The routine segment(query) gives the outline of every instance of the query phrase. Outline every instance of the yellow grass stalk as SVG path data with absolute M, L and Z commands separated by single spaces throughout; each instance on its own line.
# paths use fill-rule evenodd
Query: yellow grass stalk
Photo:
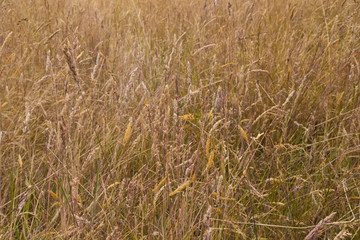
M 7 64 L 10 62 L 14 55 L 14 53 L 13 53 L 7 58 L 6 63 Z
M 196 176 L 195 173 L 192 178 L 181 185 L 174 191 L 168 195 L 170 196 L 170 197 L 175 195 L 180 192 L 188 186 L 195 180 Z
M 60 202 L 58 201 L 54 203 L 53 203 L 50 208 L 52 208 L 58 205 L 60 205 Z
M 83 50 L 77 57 L 77 61 L 78 60 L 80 59 L 84 52 Z
M 269 178 L 265 180 L 266 183 L 275 184 L 284 182 L 280 179 L 278 178 Z
M 206 169 L 209 169 L 211 166 L 213 162 L 214 156 L 214 152 L 213 150 L 210 154 L 209 159 L 207 164 Z
M 233 198 L 222 197 L 220 195 L 219 200 L 231 201 L 235 201 L 237 199 Z
M 281 202 L 271 202 L 271 203 L 281 207 L 284 206 L 285 206 L 285 204 Z
M 151 191 L 154 192 L 154 193 L 158 191 L 160 188 L 165 182 L 167 178 L 167 176 L 165 176 L 165 178 L 161 180 L 157 186 Z
M 246 133 L 240 125 L 239 124 L 239 128 L 242 136 L 248 143 L 248 138 Z
M 178 117 L 183 120 L 194 120 L 195 119 L 193 115 L 191 114 L 188 114 Z
M 116 182 L 108 186 L 106 190 L 108 190 L 114 187 L 115 186 L 120 184 L 120 182 Z
M 211 110 L 207 115 L 207 119 L 210 119 L 213 115 L 213 109 L 211 109 Z
M 23 163 L 22 160 L 22 158 L 19 153 L 18 158 L 18 162 L 20 167 L 22 167 Z
M 127 128 L 124 135 L 123 140 L 123 145 L 127 145 L 126 144 L 128 141 L 131 135 L 132 129 L 132 119 L 130 119 L 129 124 L 128 122 Z
M 235 201 L 237 199 L 233 198 L 230 198 L 218 196 L 218 194 L 215 192 L 214 191 L 211 195 L 215 198 L 219 197 L 217 198 L 219 198 L 219 200 L 231 201 Z
M 82 203 L 82 200 L 80 195 L 77 195 L 77 199 L 78 203 Z
M 48 190 L 48 192 L 52 197 L 53 198 L 56 200 L 59 200 L 59 197 L 57 196 L 58 195 L 53 192 L 54 191 Z

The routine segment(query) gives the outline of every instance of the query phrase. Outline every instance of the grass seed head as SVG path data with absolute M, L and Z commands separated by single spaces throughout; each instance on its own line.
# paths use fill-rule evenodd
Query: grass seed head
M 123 145 L 126 145 L 128 141 L 131 136 L 132 132 L 132 118 L 130 118 L 129 122 L 126 129 L 123 139 Z

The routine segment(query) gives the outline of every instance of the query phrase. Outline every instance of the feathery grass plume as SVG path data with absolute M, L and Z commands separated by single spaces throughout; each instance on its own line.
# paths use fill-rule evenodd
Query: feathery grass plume
M 210 154 L 206 167 L 206 170 L 210 168 L 212 165 L 214 157 L 214 149 Z
M 153 192 L 157 192 L 160 188 L 166 181 L 167 180 L 167 176 L 164 176 L 166 177 L 162 179 L 158 184 L 152 191 Z
M 94 81 L 96 79 L 97 73 L 99 67 L 100 57 L 100 53 L 98 53 L 97 56 L 95 64 L 93 68 L 93 70 L 91 74 L 91 80 Z
M 147 88 L 145 83 L 142 81 L 141 84 L 142 87 L 145 92 L 147 98 L 149 98 L 150 97 L 148 88 Z
M 127 180 L 125 177 L 121 182 L 120 186 L 118 187 L 119 191 L 118 198 L 122 200 L 124 195 L 125 189 L 125 185 L 127 181 Z
M 291 90 L 291 91 L 286 99 L 282 105 L 283 106 L 285 106 L 290 100 L 295 93 L 295 90 Z
M 211 135 L 216 129 L 220 124 L 220 123 L 224 121 L 224 119 L 220 119 L 216 122 L 215 122 L 209 132 L 209 135 Z
M 19 153 L 18 157 L 18 161 L 20 168 L 23 166 L 23 163 L 21 155 Z
M 173 112 L 174 122 L 177 123 L 178 119 L 178 114 L 177 116 L 178 110 L 178 103 L 177 99 L 173 99 L 173 110 L 174 108 Z
M 83 224 L 84 225 L 88 225 L 92 223 L 86 219 L 75 214 L 76 215 L 74 215 L 77 222 Z
M 260 103 L 262 107 L 264 105 L 262 96 L 261 95 L 260 87 L 259 86 L 258 82 L 256 82 L 255 87 L 256 85 L 256 90 L 258 91 L 256 91 L 258 95 L 258 100 Z
M 66 45 L 63 49 L 63 52 L 65 56 L 66 61 L 71 72 L 74 80 L 76 81 L 74 82 L 80 83 L 80 81 L 77 70 L 75 57 L 74 56 L 74 51 L 76 50 L 72 50 L 67 46 Z
M 216 96 L 214 104 L 214 113 L 217 113 L 218 114 L 220 110 L 222 101 L 221 90 L 222 90 L 221 86 L 219 86 L 216 93 Z
M 153 200 L 153 204 L 155 205 L 162 191 L 164 190 L 165 186 L 162 186 L 156 193 L 155 191 L 155 195 Z
M 334 212 L 332 213 L 324 219 L 319 222 L 315 227 L 304 239 L 305 240 L 313 240 L 317 239 L 318 235 L 321 234 L 321 233 L 326 226 L 327 223 L 331 222 L 334 217 L 336 214 L 336 212 Z
M 142 95 L 144 99 L 146 105 L 149 98 L 150 97 L 149 92 L 144 82 L 142 80 L 141 83 L 136 87 L 135 92 L 138 92 L 141 88 L 144 94 Z
M 213 206 L 209 205 L 207 210 L 204 215 L 203 219 L 203 223 L 206 228 L 209 228 L 211 224 L 210 219 L 211 221 L 212 207 Z
M 241 135 L 248 143 L 248 138 L 246 133 L 240 125 L 238 125 Z
M 212 84 L 214 80 L 215 73 L 215 69 L 217 64 L 216 57 L 216 53 L 213 57 L 212 63 L 211 74 L 209 81 L 210 84 Z
M 21 194 L 24 196 L 22 196 L 22 200 L 20 202 L 18 206 L 18 214 L 20 214 L 20 213 L 23 208 L 25 204 L 28 199 L 29 194 L 32 187 L 32 185 L 31 185 L 29 186 L 28 186 L 25 192 L 26 193 Z
M 352 64 L 350 66 L 350 72 L 348 76 L 349 81 L 350 80 L 353 80 L 355 77 L 355 66 L 356 65 Z
M 129 122 L 126 129 L 123 139 L 122 144 L 123 142 L 123 146 L 124 144 L 125 146 L 128 141 L 132 133 L 132 117 L 130 117 Z
M 59 200 L 59 196 L 58 198 L 57 194 L 50 190 L 47 190 L 47 191 L 51 196 L 51 197 L 57 201 Z
M 194 164 L 193 162 L 186 170 L 185 173 L 185 177 L 189 177 L 191 174 L 193 170 Z
M 81 179 L 77 176 L 79 175 L 78 171 L 78 167 L 79 163 L 74 163 L 72 167 L 72 178 L 70 182 L 71 190 L 72 204 L 74 214 L 75 213 L 77 213 L 78 209 L 79 189 L 78 191 L 80 180 Z
M 30 108 L 28 103 L 26 103 L 25 110 L 26 114 L 25 112 L 25 118 L 23 122 L 24 124 L 23 130 L 22 128 L 23 133 L 27 132 L 28 128 L 28 124 L 31 116 L 31 110 L 28 108 Z
M 181 185 L 174 191 L 169 194 L 170 197 L 175 195 L 183 190 L 193 182 L 195 181 L 196 177 L 195 173 L 192 178 Z
M 137 196 L 136 195 L 137 185 L 137 181 L 136 179 L 132 179 L 128 184 L 127 190 L 127 194 L 125 200 L 126 204 L 128 208 L 133 208 L 131 207 L 135 204 L 134 201 Z

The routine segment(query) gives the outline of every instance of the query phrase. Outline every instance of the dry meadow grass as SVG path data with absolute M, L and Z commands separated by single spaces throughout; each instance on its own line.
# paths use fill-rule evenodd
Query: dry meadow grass
M 356 0 L 313 1 L 305 0 L 244 0 L 240 1 L 188 0 L 106 0 L 50 1 L 0 0 L 0 239 L 263 239 L 360 239 L 360 160 L 360 2 Z

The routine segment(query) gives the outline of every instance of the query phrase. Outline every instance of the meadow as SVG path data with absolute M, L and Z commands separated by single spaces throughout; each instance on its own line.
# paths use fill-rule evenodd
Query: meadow
M 240 0 L 76 0 L 53 1 L 47 0 L 0 0 L 0 239 L 260 239 L 360 239 L 360 88 L 360 2 L 356 0 Z

